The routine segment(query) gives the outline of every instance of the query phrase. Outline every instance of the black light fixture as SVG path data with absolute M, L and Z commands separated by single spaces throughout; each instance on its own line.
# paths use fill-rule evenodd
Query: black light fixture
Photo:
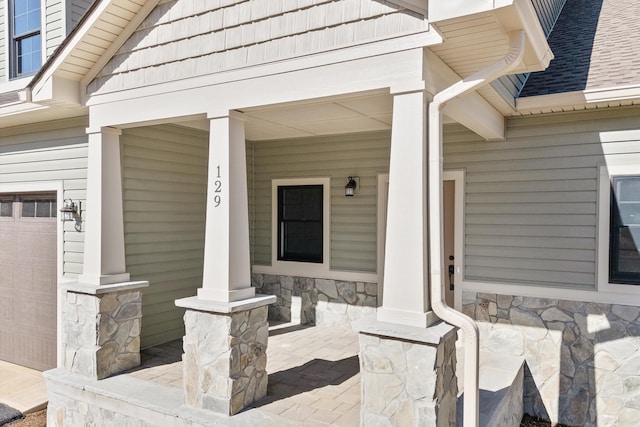
M 355 179 L 351 176 L 350 177 L 349 175 L 347 184 L 345 186 L 345 196 L 348 197 L 353 197 L 355 193 L 355 191 L 357 187 L 357 183 Z
M 71 199 L 64 199 L 64 206 L 60 209 L 61 217 L 61 221 L 72 221 L 76 219 L 76 216 L 80 216 L 82 211 L 81 210 L 81 202 L 76 203 Z

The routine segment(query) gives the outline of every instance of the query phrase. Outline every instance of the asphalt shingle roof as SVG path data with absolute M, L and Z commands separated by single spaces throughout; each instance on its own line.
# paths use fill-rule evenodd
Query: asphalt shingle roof
M 640 5 L 640 0 L 567 0 L 565 5 L 548 40 L 550 46 L 555 56 L 547 70 L 531 74 L 519 96 L 521 97 L 543 95 L 627 85 L 640 83 Z

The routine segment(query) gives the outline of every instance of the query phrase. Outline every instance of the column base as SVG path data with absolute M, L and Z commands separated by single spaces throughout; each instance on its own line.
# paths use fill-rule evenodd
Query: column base
M 103 286 L 96 286 L 79 283 L 68 283 L 63 286 L 66 296 L 63 305 L 62 326 L 63 366 L 67 372 L 87 378 L 100 380 L 140 365 L 140 342 L 142 295 L 141 288 L 148 286 L 148 282 L 127 282 Z
M 249 300 L 227 303 L 202 300 L 195 297 L 177 300 L 176 305 L 186 308 L 185 317 L 185 325 L 184 352 L 183 357 L 185 405 L 229 415 L 234 415 L 254 402 L 266 396 L 268 376 L 266 370 L 268 336 L 267 305 L 275 302 L 275 297 L 260 295 Z
M 456 358 L 455 354 L 456 328 L 442 322 L 437 323 L 427 329 L 369 320 L 364 320 L 356 323 L 353 327 L 360 332 L 361 384 L 361 426 L 377 425 L 436 426 L 456 426 L 456 414 L 457 383 L 455 373 Z

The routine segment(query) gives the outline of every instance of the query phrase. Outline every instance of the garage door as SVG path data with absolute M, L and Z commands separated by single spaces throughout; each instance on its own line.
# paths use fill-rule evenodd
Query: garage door
M 53 194 L 22 194 L 18 195 L 0 194 L 0 359 L 43 371 L 56 366 L 56 292 L 57 284 L 56 261 L 56 217 L 57 211 L 56 200 Z

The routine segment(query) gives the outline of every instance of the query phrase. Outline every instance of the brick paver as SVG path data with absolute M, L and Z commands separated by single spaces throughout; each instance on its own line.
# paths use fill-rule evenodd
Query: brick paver
M 274 414 L 303 426 L 335 426 L 346 427 L 359 425 L 360 401 L 360 382 L 358 352 L 358 334 L 352 331 L 340 328 L 324 328 L 285 324 L 271 327 L 267 355 L 267 370 L 269 374 L 269 383 L 267 397 L 256 403 L 249 411 L 262 411 Z M 137 378 L 178 388 L 182 388 L 182 341 L 178 340 L 142 352 L 142 366 L 127 374 Z

